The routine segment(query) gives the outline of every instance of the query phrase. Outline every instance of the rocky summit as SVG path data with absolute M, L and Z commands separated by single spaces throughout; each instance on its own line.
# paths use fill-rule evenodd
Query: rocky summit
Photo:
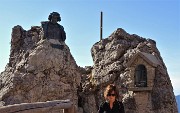
M 154 40 L 141 37 L 135 34 L 130 34 L 121 28 L 118 28 L 107 38 L 95 43 L 91 49 L 91 53 L 93 58 L 94 65 L 91 67 L 86 67 L 85 72 L 82 76 L 82 82 L 83 80 L 82 89 L 82 103 L 81 105 L 87 113 L 96 113 L 97 110 L 101 102 L 104 101 L 103 91 L 107 85 L 112 83 L 117 85 L 120 92 L 118 93 L 122 96 L 119 99 L 123 102 L 125 109 L 125 113 L 177 113 L 177 106 L 172 86 L 171 81 L 168 74 L 167 69 L 159 52 L 156 46 L 156 42 Z
M 77 66 L 75 61 L 72 55 L 71 55 L 69 47 L 63 42 L 58 42 L 60 46 L 56 47 L 52 46 L 53 41 L 42 39 L 43 35 L 43 31 L 41 27 L 37 26 L 33 26 L 30 30 L 26 31 L 20 26 L 15 26 L 12 30 L 11 49 L 9 61 L 5 69 L 5 71 L 0 74 L 0 96 L 1 106 L 14 104 L 27 103 L 40 102 L 56 100 L 70 99 L 76 106 L 78 102 L 77 89 L 81 81 L 79 70 L 78 72 L 79 67 Z
M 141 37 L 135 34 L 130 34 L 121 28 L 119 28 L 113 32 L 110 36 L 95 43 L 91 49 L 94 65 L 83 68 L 78 66 L 70 52 L 69 48 L 64 41 L 58 41 L 43 38 L 44 34 L 43 28 L 39 26 L 34 26 L 29 30 L 25 30 L 20 26 L 16 26 L 12 29 L 11 48 L 9 62 L 4 70 L 0 75 L 0 106 L 4 106 L 16 104 L 27 103 L 46 102 L 42 105 L 47 105 L 46 101 L 61 100 L 69 99 L 76 107 L 76 111 L 79 113 L 97 113 L 99 106 L 104 100 L 103 93 L 106 86 L 112 83 L 118 86 L 120 96 L 119 100 L 122 100 L 126 113 L 177 113 L 177 106 L 171 82 L 165 65 L 159 51 L 156 46 L 156 42 L 154 40 Z M 59 111 L 54 111 L 52 110 L 47 113 L 59 113 Z M 45 113 L 39 111 L 36 113 Z M 23 104 L 15 107 L 21 106 L 25 105 Z M 35 104 L 39 106 L 43 104 Z M 51 103 L 58 103 L 56 101 Z

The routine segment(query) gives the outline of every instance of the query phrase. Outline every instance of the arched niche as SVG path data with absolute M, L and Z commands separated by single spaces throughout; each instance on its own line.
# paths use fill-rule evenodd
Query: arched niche
M 155 71 L 157 66 L 159 65 L 159 62 L 155 56 L 151 54 L 142 52 L 139 52 L 135 54 L 134 55 L 129 61 L 127 64 L 127 65 L 129 72 L 130 80 L 129 78 L 130 83 L 128 87 L 128 90 L 131 91 L 151 91 L 154 84 Z
M 135 69 L 134 80 L 134 85 L 137 87 L 147 87 L 147 71 L 146 67 L 142 64 L 138 65 L 137 65 Z

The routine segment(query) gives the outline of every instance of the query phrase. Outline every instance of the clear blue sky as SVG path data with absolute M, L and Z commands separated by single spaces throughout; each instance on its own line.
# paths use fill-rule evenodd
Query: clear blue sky
M 166 65 L 170 76 L 171 81 L 173 85 L 175 94 L 180 94 L 180 52 L 180 1 L 178 0 L 1 0 L 0 3 L 0 72 L 2 72 L 9 60 L 10 48 L 11 33 L 13 26 L 20 25 L 26 30 L 30 29 L 31 26 L 40 26 L 40 21 L 47 21 L 48 16 L 51 12 L 56 11 L 60 13 L 62 18 L 60 24 L 64 26 L 67 36 L 66 44 L 68 45 L 78 65 L 83 67 L 88 65 L 92 66 L 93 63 L 90 50 L 95 42 L 99 41 L 99 32 L 100 16 L 100 12 L 103 11 L 104 16 L 103 33 L 103 37 L 106 38 L 114 31 L 118 28 L 122 28 L 126 30 L 129 34 L 137 34 L 145 38 L 150 38 L 156 41 L 157 46 Z

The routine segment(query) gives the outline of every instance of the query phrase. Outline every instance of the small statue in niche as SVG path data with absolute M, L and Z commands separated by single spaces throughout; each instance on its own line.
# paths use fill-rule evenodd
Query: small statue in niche
M 66 38 L 66 34 L 64 30 L 64 27 L 56 22 L 61 21 L 61 18 L 59 13 L 57 12 L 53 12 L 51 13 L 50 14 L 48 18 L 49 21 L 41 22 L 44 33 L 44 35 L 43 39 L 46 39 L 51 40 L 49 41 L 54 43 L 50 46 L 57 48 L 59 48 L 59 46 L 58 42 L 65 42 Z M 62 49 L 61 46 L 60 48 Z

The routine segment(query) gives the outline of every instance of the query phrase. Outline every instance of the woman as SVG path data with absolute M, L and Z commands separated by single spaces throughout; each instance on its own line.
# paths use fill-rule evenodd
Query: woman
M 118 102 L 119 94 L 119 93 L 115 85 L 111 84 L 107 86 L 104 92 L 104 96 L 106 100 L 106 101 L 101 104 L 100 107 L 98 111 L 98 113 L 125 113 L 123 103 L 119 101 Z

